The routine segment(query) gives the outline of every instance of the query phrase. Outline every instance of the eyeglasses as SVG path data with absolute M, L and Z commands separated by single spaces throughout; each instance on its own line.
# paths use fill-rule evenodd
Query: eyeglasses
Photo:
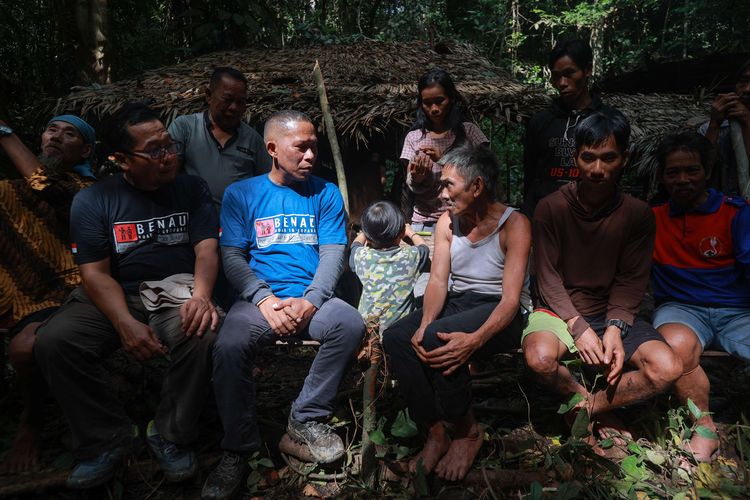
M 154 160 L 160 160 L 169 154 L 180 154 L 183 149 L 183 143 L 175 141 L 165 146 L 153 148 L 153 149 L 142 151 L 130 151 L 131 154 Z

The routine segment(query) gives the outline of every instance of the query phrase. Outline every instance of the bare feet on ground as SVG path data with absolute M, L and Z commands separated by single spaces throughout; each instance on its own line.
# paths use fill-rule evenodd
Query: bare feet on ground
M 691 452 L 697 462 L 710 462 L 715 458 L 714 454 L 719 450 L 719 441 L 717 440 L 706 438 L 694 433 L 689 442 L 686 443 L 685 447 L 686 451 Z M 715 426 L 705 426 L 707 427 L 717 433 Z
M 434 472 L 441 478 L 450 481 L 458 481 L 463 479 L 471 468 L 478 453 L 482 446 L 484 431 L 483 427 L 475 422 L 467 431 L 455 436 L 447 452 L 439 462 Z
M 628 441 L 633 441 L 633 436 L 628 430 L 624 422 L 612 412 L 604 412 L 596 415 L 595 419 L 597 431 L 601 439 L 613 438 L 617 444 L 626 446 Z
M 442 422 L 438 422 L 429 428 L 427 439 L 421 452 L 409 462 L 409 469 L 412 474 L 416 473 L 418 464 L 421 459 L 423 471 L 425 475 L 429 474 L 435 467 L 438 462 L 446 453 L 451 445 L 451 441 L 447 435 L 445 428 Z
M 14 474 L 26 471 L 32 469 L 38 463 L 38 454 L 40 442 L 40 437 L 38 429 L 34 426 L 22 415 L 13 444 L 6 454 L 3 461 L 0 465 L 0 474 Z

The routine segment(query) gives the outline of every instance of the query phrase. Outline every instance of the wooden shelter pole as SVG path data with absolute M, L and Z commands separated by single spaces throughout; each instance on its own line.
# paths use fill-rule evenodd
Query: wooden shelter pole
M 318 60 L 316 61 L 313 73 L 319 97 L 322 114 L 323 114 L 324 124 L 331 148 L 337 176 L 339 190 L 341 192 L 346 212 L 350 214 L 348 196 L 348 190 L 343 161 L 332 116 L 330 110 L 323 77 Z

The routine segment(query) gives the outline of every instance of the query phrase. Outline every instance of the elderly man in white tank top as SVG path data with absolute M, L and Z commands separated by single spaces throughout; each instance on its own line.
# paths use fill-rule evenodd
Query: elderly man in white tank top
M 424 297 L 424 307 L 404 318 L 384 332 L 383 342 L 399 385 L 407 400 L 411 416 L 428 429 L 426 445 L 410 465 L 414 472 L 420 462 L 425 473 L 433 471 L 446 480 L 460 480 L 466 475 L 481 447 L 483 431 L 475 419 L 471 407 L 470 375 L 467 364 L 470 359 L 513 349 L 519 346 L 523 320 L 523 306 L 529 304 L 527 266 L 531 243 L 531 227 L 527 218 L 497 200 L 496 188 L 499 168 L 496 158 L 487 147 L 467 145 L 451 151 L 442 158 L 441 197 L 448 207 L 437 223 L 432 271 Z M 446 423 L 454 423 L 452 436 L 448 435 Z

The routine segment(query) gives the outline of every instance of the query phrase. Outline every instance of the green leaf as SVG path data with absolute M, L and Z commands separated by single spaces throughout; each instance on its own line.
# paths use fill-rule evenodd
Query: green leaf
M 629 476 L 637 480 L 641 479 L 643 472 L 643 467 L 640 463 L 640 459 L 636 456 L 632 455 L 625 458 L 622 462 L 620 466 L 623 471 Z
M 678 493 L 672 497 L 672 500 L 687 500 L 688 498 L 687 494 L 684 492 L 680 492 Z
M 541 484 L 535 481 L 531 485 L 529 494 L 525 496 L 525 500 L 543 500 L 543 488 Z
M 665 463 L 665 458 L 662 454 L 655 452 L 651 450 L 646 450 L 645 455 L 647 460 L 655 465 L 660 466 Z
M 426 477 L 423 465 L 422 459 L 421 458 L 417 461 L 416 472 L 414 479 L 414 483 L 415 493 L 419 496 L 426 496 L 429 492 L 427 484 Z
M 612 447 L 614 444 L 614 439 L 610 437 L 600 441 L 599 446 L 604 449 L 608 449 Z
M 702 437 L 706 439 L 714 440 L 718 440 L 719 438 L 718 434 L 707 427 L 702 425 L 700 425 L 695 428 L 695 433 Z
M 254 485 L 258 485 L 261 481 L 262 479 L 262 475 L 257 471 L 253 470 L 249 475 L 246 484 L 249 487 Z
M 416 423 L 409 418 L 408 409 L 399 411 L 391 428 L 391 435 L 402 438 L 408 438 L 416 435 L 418 431 Z
M 695 404 L 692 400 L 688 398 L 687 403 L 688 409 L 695 419 L 700 419 L 703 413 Z
M 386 437 L 381 429 L 375 429 L 367 433 L 371 441 L 372 442 L 377 445 L 386 445 Z
M 400 460 L 410 455 L 412 451 L 412 449 L 406 446 L 398 446 L 396 449 L 396 460 Z
M 630 452 L 638 455 L 642 455 L 643 453 L 643 449 L 634 441 L 630 441 L 627 446 L 627 448 Z
M 123 483 L 119 480 L 116 480 L 114 484 L 114 489 L 113 496 L 115 500 L 121 500 L 123 497 L 124 491 L 124 487 Z
M 571 428 L 571 436 L 578 438 L 582 438 L 589 435 L 589 425 L 590 421 L 587 410 L 583 409 L 577 413 L 574 423 Z
M 572 409 L 585 398 L 579 393 L 574 393 L 568 402 L 561 405 L 557 412 L 559 414 L 563 414 L 567 413 Z
M 273 461 L 268 458 L 262 458 L 257 461 L 257 465 L 267 468 L 274 468 L 274 464 Z

